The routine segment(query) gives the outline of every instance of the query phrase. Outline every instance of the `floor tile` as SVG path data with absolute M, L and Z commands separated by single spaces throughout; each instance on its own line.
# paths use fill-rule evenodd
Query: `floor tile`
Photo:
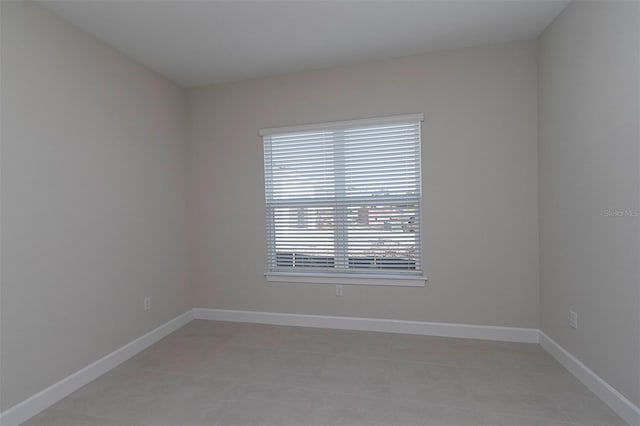
M 392 360 L 391 367 L 391 375 L 392 379 L 400 382 L 421 384 L 425 382 L 437 381 L 452 382 L 462 382 L 463 369 L 455 366 L 422 362 L 396 360 Z
M 285 390 L 268 387 L 258 392 L 251 392 L 237 399 L 220 402 L 219 406 L 208 413 L 210 422 L 218 426 L 239 426 L 256 425 L 273 426 L 277 425 L 286 426 L 303 426 L 308 423 L 311 415 L 311 409 L 314 398 L 309 392 L 297 390 Z
M 448 365 L 456 365 L 455 352 L 451 347 L 449 339 L 440 337 L 397 334 L 391 338 L 391 358 L 398 360 L 437 363 Z
M 603 402 L 594 396 L 586 396 L 582 394 L 569 392 L 554 393 L 552 397 L 557 406 L 576 424 L 594 426 L 598 425 L 605 426 L 623 426 L 627 424 L 619 417 Z
M 574 423 L 562 422 L 541 418 L 520 416 L 504 414 L 486 413 L 478 413 L 476 419 L 476 425 L 479 426 L 574 426 Z
M 129 423 L 120 422 L 112 419 L 100 418 L 63 410 L 59 409 L 48 409 L 40 414 L 33 417 L 23 424 L 23 426 L 142 426 Z
M 559 422 L 569 422 L 570 420 L 566 414 L 557 406 L 553 400 L 542 395 L 510 389 L 506 389 L 487 387 L 483 389 L 473 387 L 469 392 L 472 402 L 472 407 L 480 409 L 485 412 L 490 413 L 498 413 L 511 414 L 534 417 Z
M 237 385 L 230 381 L 197 378 L 188 376 L 170 375 L 148 370 L 137 370 L 129 368 L 118 368 L 74 393 L 53 407 L 89 416 L 112 419 L 127 423 L 151 425 L 169 425 L 188 424 L 203 412 L 207 411 L 218 401 L 237 398 Z
M 450 338 L 195 320 L 30 420 L 25 425 L 76 426 L 221 426 L 225 425 L 304 426 L 390 426 L 445 425 L 508 426 L 624 425 L 619 417 L 538 345 Z
M 390 395 L 391 360 L 338 355 L 329 357 L 319 374 L 315 389 L 327 392 L 334 392 L 373 397 L 386 397 Z
M 384 413 L 384 408 L 387 404 L 385 399 L 368 398 L 357 395 L 347 394 L 340 394 L 328 392 L 317 394 L 313 402 L 309 423 L 314 425 L 333 426 L 339 426 L 350 425 L 355 426 L 372 425 L 377 414 L 381 409 Z
M 478 413 L 472 410 L 456 407 L 428 404 L 421 402 L 404 399 L 393 398 L 388 401 L 380 401 L 372 411 L 368 420 L 368 424 L 379 426 L 389 425 L 406 426 L 469 426 L 478 424 Z
M 413 400 L 431 404 L 453 406 L 463 408 L 473 407 L 471 397 L 464 384 L 459 383 L 428 381 L 423 383 L 411 382 L 413 383 L 401 383 L 393 382 L 390 387 L 391 397 L 408 400 Z

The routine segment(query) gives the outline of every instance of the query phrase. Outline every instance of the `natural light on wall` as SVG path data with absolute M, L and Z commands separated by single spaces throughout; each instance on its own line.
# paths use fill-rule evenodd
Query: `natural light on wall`
M 264 143 L 265 189 L 269 270 L 266 275 L 269 280 L 277 281 L 419 286 L 424 285 L 421 250 L 421 128 L 422 114 L 409 115 L 260 130 Z

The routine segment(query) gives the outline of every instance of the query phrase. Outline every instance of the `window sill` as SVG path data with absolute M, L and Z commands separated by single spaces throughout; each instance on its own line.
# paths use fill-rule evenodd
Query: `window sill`
M 365 285 L 388 286 L 415 287 L 424 287 L 427 280 L 426 276 L 387 275 L 383 276 L 372 274 L 351 274 L 329 273 L 311 273 L 289 272 L 269 272 L 265 274 L 267 281 L 274 282 L 314 283 L 322 284 Z

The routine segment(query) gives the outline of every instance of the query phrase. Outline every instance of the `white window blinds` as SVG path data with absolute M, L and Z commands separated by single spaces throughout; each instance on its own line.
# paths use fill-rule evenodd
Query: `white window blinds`
M 423 115 L 411 115 L 317 125 L 263 130 L 267 224 L 269 272 L 320 272 L 327 273 L 417 275 L 422 274 L 421 255 L 421 200 L 420 125 Z

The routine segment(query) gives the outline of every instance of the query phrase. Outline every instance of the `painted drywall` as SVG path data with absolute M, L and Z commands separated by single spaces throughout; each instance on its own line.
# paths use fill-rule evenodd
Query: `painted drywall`
M 184 95 L 183 90 L 32 3 L 1 1 L 2 118 L 2 281 L 0 377 L 1 406 L 4 410 L 127 343 L 190 308 L 185 252 L 184 193 Z M 143 297 L 152 297 L 152 310 L 143 312 Z
M 541 329 L 637 405 L 640 401 L 640 373 L 639 238 L 640 234 L 639 203 L 639 96 L 639 2 L 572 2 L 543 34 L 539 42 L 539 174 L 541 274 Z M 578 329 L 569 327 L 569 309 L 578 313 Z
M 537 56 L 535 40 L 444 52 L 373 63 L 311 71 L 195 89 L 188 91 L 189 143 L 189 168 L 191 175 L 191 202 L 192 281 L 195 307 L 352 316 L 538 328 L 537 109 Z M 266 244 L 262 142 L 257 131 L 262 128 L 392 115 L 406 113 L 424 113 L 423 133 L 424 261 L 429 280 L 425 288 L 347 286 L 342 297 L 336 297 L 333 286 L 322 284 L 278 283 L 266 282 Z

